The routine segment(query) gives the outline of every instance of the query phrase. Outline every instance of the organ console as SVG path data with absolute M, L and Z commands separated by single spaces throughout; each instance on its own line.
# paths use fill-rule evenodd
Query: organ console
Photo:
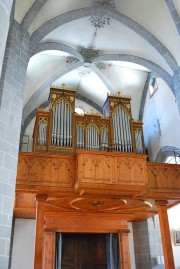
M 139 154 L 144 154 L 145 150 L 143 137 L 142 122 L 133 120 L 131 112 L 131 97 L 122 95 L 121 93 L 112 94 L 108 94 L 107 98 L 103 107 L 103 115 L 100 114 L 86 113 L 82 115 L 75 113 L 75 105 L 76 89 L 66 88 L 64 84 L 60 87 L 55 87 L 50 89 L 49 102 L 49 107 L 48 111 L 39 109 L 36 114 L 36 118 L 33 136 L 33 151 L 37 152 L 72 153 L 77 149 L 82 149 L 98 151 L 104 151 L 131 152 Z

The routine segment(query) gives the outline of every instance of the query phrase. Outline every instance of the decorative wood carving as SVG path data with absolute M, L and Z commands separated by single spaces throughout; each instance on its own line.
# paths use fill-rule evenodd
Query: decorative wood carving
M 141 211 L 143 212 L 148 209 L 152 211 L 152 208 L 154 208 L 154 201 L 147 203 L 143 200 L 125 199 L 114 198 L 92 197 L 84 197 L 64 196 L 66 197 L 55 198 L 51 197 L 46 200 L 46 205 L 51 206 L 51 209 L 63 210 L 67 210 L 83 212 L 114 212 L 119 213 L 124 212 L 133 213 L 137 211 Z
M 147 163 L 147 168 L 149 183 L 151 187 L 149 193 L 148 192 L 148 197 L 161 198 L 163 197 L 167 199 L 168 198 L 172 198 L 176 199 L 180 197 L 180 166 L 178 165 L 167 164 L 153 163 L 149 163 L 151 162 Z
M 72 187 L 74 182 L 75 173 L 74 160 L 74 156 L 50 155 L 43 155 L 27 153 L 19 154 L 18 168 L 17 179 L 17 184 L 35 185 L 53 187 L 58 187 L 67 186 Z
M 168 200 L 170 206 L 180 200 L 180 166 L 164 164 L 150 163 L 146 162 L 146 156 L 142 155 L 120 153 L 108 152 L 100 152 L 81 150 L 77 150 L 75 154 L 70 156 L 66 155 L 54 155 L 35 153 L 20 153 L 19 158 L 17 179 L 16 192 L 16 197 L 14 213 L 16 217 L 35 218 L 35 195 L 39 193 L 48 193 L 48 198 L 46 202 L 46 209 L 51 210 L 91 212 L 108 212 L 109 214 L 115 212 L 119 214 L 124 213 L 124 214 L 131 213 L 131 220 L 140 220 L 145 219 L 157 213 L 157 211 L 154 200 Z M 126 203 L 121 203 L 126 200 Z
M 87 193 L 92 193 L 91 190 L 95 191 L 95 189 L 104 188 L 104 194 L 108 194 L 111 185 L 111 194 L 115 194 L 118 191 L 120 195 L 124 192 L 128 195 L 137 194 L 143 190 L 148 190 L 148 184 L 146 162 L 146 156 L 144 155 L 126 154 L 106 153 L 83 151 L 76 151 L 76 164 L 77 168 L 75 189 L 78 193 L 84 190 Z M 132 189 L 134 185 L 136 188 Z M 129 193 L 127 192 L 129 187 Z
M 141 122 L 135 122 L 132 120 L 130 98 L 129 96 L 124 96 L 119 93 L 111 95 L 108 95 L 103 109 L 104 115 L 91 113 L 86 113 L 83 115 L 77 115 L 74 110 L 75 104 L 75 96 L 76 90 L 74 89 L 67 88 L 62 84 L 60 88 L 56 87 L 50 89 L 49 102 L 49 110 L 47 111 L 41 109 L 37 111 L 33 137 L 33 151 L 38 152 L 67 153 L 74 153 L 74 150 L 79 148 L 84 149 L 105 151 L 108 150 L 115 150 L 123 152 L 134 152 L 141 154 L 145 152 L 143 137 L 142 125 Z M 140 134 L 138 141 L 141 140 L 141 143 L 136 144 L 135 138 L 137 129 Z M 140 150 L 139 151 L 136 147 L 137 145 Z M 96 129 L 96 132 L 92 130 Z M 84 128 L 79 128 L 80 126 Z

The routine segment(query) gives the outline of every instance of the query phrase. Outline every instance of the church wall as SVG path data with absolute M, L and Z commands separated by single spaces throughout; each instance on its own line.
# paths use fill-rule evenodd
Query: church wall
M 180 230 L 180 218 L 176 216 L 179 216 L 180 208 L 180 204 L 178 204 L 178 205 L 171 208 L 168 211 L 169 224 L 170 228 L 172 242 L 172 246 L 174 258 L 175 266 L 176 269 L 180 269 L 180 246 L 176 245 L 175 246 L 174 239 L 174 231 L 179 230 Z
M 13 247 L 12 254 L 11 269 L 33 269 L 34 259 L 34 250 L 35 230 L 35 220 L 25 219 L 16 219 L 15 222 L 14 232 Z
M 0 84 L 0 264 L 2 269 L 7 269 L 9 261 L 12 223 L 12 218 L 14 203 L 14 198 L 16 178 L 17 162 L 19 147 L 19 140 L 22 114 L 24 91 L 24 87 L 26 71 L 28 61 L 29 45 L 29 37 L 20 38 L 20 25 L 14 20 L 10 29 L 7 42 Z
M 145 144 L 148 149 L 148 153 L 151 161 L 154 161 L 160 149 L 164 146 L 172 146 L 180 148 L 180 143 L 179 139 L 180 135 L 180 117 L 177 104 L 175 99 L 176 99 L 172 92 L 167 85 L 161 78 L 157 78 L 158 89 L 150 99 L 149 94 L 147 94 L 144 112 L 143 120 L 144 124 L 143 126 L 144 132 Z
M 0 41 L 0 74 L 1 76 L 1 72 L 3 63 L 3 58 L 6 44 L 8 32 L 9 31 L 10 17 L 11 9 L 13 1 L 14 0 L 7 0 L 9 1 L 1 0 L 0 1 L 0 38 L 1 36 Z

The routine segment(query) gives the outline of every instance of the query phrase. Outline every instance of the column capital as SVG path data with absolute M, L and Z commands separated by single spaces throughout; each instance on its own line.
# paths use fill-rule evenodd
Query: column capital
M 160 206 L 167 206 L 169 204 L 167 200 L 155 200 L 155 204 L 157 207 Z

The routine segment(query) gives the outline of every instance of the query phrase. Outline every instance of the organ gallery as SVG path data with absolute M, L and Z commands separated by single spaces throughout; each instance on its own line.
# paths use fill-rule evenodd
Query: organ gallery
M 85 113 L 80 115 L 75 112 L 75 106 L 76 90 L 67 88 L 63 85 L 59 88 L 51 88 L 49 98 L 49 108 L 45 110 L 39 109 L 36 114 L 36 118 L 33 136 L 33 153 L 20 153 L 19 156 L 14 214 L 18 218 L 36 218 L 36 231 L 34 265 L 34 269 L 85 269 L 106 269 L 131 269 L 130 259 L 128 222 L 144 220 L 159 213 L 162 241 L 166 268 L 172 269 L 174 265 L 171 246 L 170 234 L 167 219 L 167 208 L 177 202 L 180 189 L 178 181 L 180 177 L 180 170 L 178 166 L 174 165 L 147 162 L 143 137 L 142 122 L 133 120 L 131 110 L 131 96 L 124 96 L 120 93 L 108 95 L 103 107 L 103 115 L 95 113 Z

